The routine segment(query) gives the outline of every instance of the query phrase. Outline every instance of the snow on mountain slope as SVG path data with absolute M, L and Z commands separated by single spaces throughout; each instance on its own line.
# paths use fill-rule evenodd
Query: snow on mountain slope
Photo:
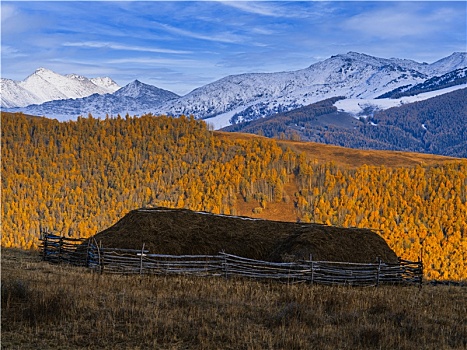
M 396 99 L 387 98 L 381 99 L 348 98 L 340 100 L 334 104 L 340 112 L 346 112 L 354 116 L 355 118 L 372 116 L 373 112 L 399 106 L 410 103 L 424 100 L 451 92 L 460 89 L 466 88 L 467 84 L 460 85 L 412 96 L 404 97 Z M 229 112 L 223 113 L 213 117 L 205 119 L 205 122 L 212 126 L 216 130 L 232 125 L 232 117 L 241 112 L 246 113 L 242 106 Z M 245 121 L 245 119 L 241 120 L 237 122 Z
M 148 105 L 152 107 L 154 105 L 165 101 L 174 99 L 180 97 L 180 96 L 170 91 L 158 88 L 151 85 L 145 84 L 137 80 L 135 80 L 120 89 L 113 94 L 117 97 L 124 97 L 129 98 L 140 99 L 144 106 Z
M 18 106 L 18 102 L 23 105 L 27 105 L 35 103 L 39 98 L 27 90 L 18 85 L 15 81 L 8 79 L 1 78 L 0 82 L 1 100 L 1 106 L 7 108 L 12 108 Z
M 108 92 L 106 93 L 111 93 L 117 91 L 121 87 L 110 78 L 108 77 L 97 77 L 95 78 L 91 78 L 90 81 L 97 86 L 101 87 L 102 88 Z
M 136 96 L 140 93 L 136 86 L 129 86 L 112 96 L 103 98 L 94 95 L 88 100 L 71 100 L 50 102 L 40 106 L 30 106 L 27 110 L 32 114 L 37 113 L 53 118 L 59 117 L 68 119 L 89 113 L 100 115 L 122 113 L 139 114 L 144 113 L 165 114 L 177 117 L 182 114 L 193 115 L 199 119 L 204 119 L 218 128 L 241 121 L 251 120 L 280 112 L 284 112 L 332 97 L 341 96 L 351 99 L 368 101 L 392 91 L 405 91 L 432 78 L 467 66 L 467 53 L 455 53 L 432 64 L 420 63 L 411 60 L 395 58 L 387 59 L 354 52 L 331 57 L 301 70 L 275 73 L 254 73 L 228 76 L 219 80 L 196 89 L 182 97 L 170 95 L 159 98 Z M 52 73 L 41 72 L 35 79 L 46 77 Z M 73 77 L 78 82 L 82 77 Z M 137 106 L 135 100 L 142 105 Z
M 406 96 L 396 99 L 391 98 L 375 99 L 346 99 L 337 101 L 334 105 L 342 112 L 346 112 L 358 118 L 371 116 L 375 111 L 387 109 L 393 107 L 397 107 L 406 104 L 421 101 L 457 90 L 467 88 L 467 84 L 462 84 L 438 90 L 427 92 L 412 96 Z
M 117 114 L 124 115 L 127 113 L 131 115 L 140 115 L 144 113 L 149 113 L 153 109 L 154 105 L 158 105 L 168 100 L 178 98 L 179 96 L 169 91 L 145 84 L 135 80 L 111 94 L 105 94 L 101 95 L 97 94 L 82 98 L 51 101 L 38 105 L 31 105 L 20 109 L 25 113 L 35 115 L 41 115 L 62 120 L 67 120 L 75 118 L 80 115 L 86 115 L 90 113 L 95 117 L 116 116 Z
M 399 98 L 403 96 L 411 96 L 419 94 L 426 92 L 433 91 L 446 88 L 452 86 L 459 85 L 467 83 L 467 67 L 463 67 L 449 72 L 443 75 L 439 76 L 435 76 L 420 83 L 416 85 L 412 85 L 402 86 L 382 95 L 376 98 Z
M 48 101 L 72 98 L 79 98 L 88 96 L 95 93 L 102 94 L 113 92 L 119 88 L 118 85 L 109 78 L 94 78 L 94 82 L 88 78 L 74 74 L 70 74 L 65 76 L 44 68 L 39 68 L 32 74 L 22 81 L 15 81 L 7 79 L 2 79 L 2 107 L 23 107 L 32 104 L 40 104 Z
M 296 108 L 335 96 L 343 96 L 353 99 L 371 99 L 402 86 L 413 86 L 425 81 L 436 73 L 445 72 L 451 64 L 454 69 L 467 63 L 465 60 L 466 54 L 456 53 L 431 65 L 404 59 L 386 59 L 353 52 L 335 56 L 299 71 L 264 74 L 244 74 L 227 77 L 197 89 L 182 98 L 168 102 L 156 110 L 156 112 L 177 116 L 181 114 L 192 114 L 196 117 L 204 119 L 218 128 L 240 121 L 251 120 Z
M 403 85 L 413 85 L 425 80 L 429 77 L 413 68 L 425 66 L 409 60 L 399 60 L 383 59 L 357 53 L 351 52 L 344 55 L 338 55 L 312 65 L 306 69 L 290 72 L 236 75 L 227 77 L 197 89 L 182 98 L 168 102 L 155 111 L 176 116 L 183 114 L 192 114 L 196 117 L 205 119 L 227 113 L 242 107 L 251 111 L 256 110 L 256 114 L 251 112 L 247 119 L 253 119 L 266 116 L 279 110 L 289 110 L 334 96 L 343 96 L 351 98 L 372 98 Z M 244 118 L 239 110 L 234 116 Z
M 427 66 L 427 70 L 424 72 L 432 76 L 437 75 L 443 75 L 454 70 L 461 68 L 467 67 L 467 52 L 454 52 L 453 54 L 447 57 L 441 59 Z

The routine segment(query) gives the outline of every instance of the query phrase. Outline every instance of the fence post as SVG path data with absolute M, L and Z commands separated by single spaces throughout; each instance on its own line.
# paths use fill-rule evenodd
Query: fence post
M 379 285 L 380 276 L 381 264 L 381 258 L 378 257 L 377 259 L 378 261 L 377 273 L 376 280 L 376 287 L 380 286 Z
M 314 266 L 312 254 L 310 254 L 309 257 L 309 259 L 311 263 L 311 283 L 313 286 L 314 282 Z
M 47 255 L 47 245 L 48 235 L 46 234 L 44 234 L 43 245 L 43 259 L 45 262 Z
M 96 245 L 98 252 L 98 257 L 100 269 L 100 273 L 102 274 L 104 269 L 103 262 L 103 256 L 101 256 L 101 240 L 98 245 L 96 241 Z
M 88 242 L 86 252 L 86 256 L 85 265 L 88 269 L 89 267 L 89 253 L 91 241 L 91 239 L 88 239 Z
M 227 259 L 224 251 L 221 252 L 221 253 L 223 256 L 224 273 L 224 277 L 227 279 L 228 278 L 227 263 Z
M 418 263 L 418 266 L 420 270 L 419 269 L 420 277 L 419 286 L 420 290 L 422 288 L 423 278 L 423 263 L 422 256 L 420 255 Z
M 59 244 L 58 259 L 58 263 L 61 264 L 62 247 L 63 245 L 63 236 L 61 235 L 59 240 Z
M 144 249 L 145 243 L 143 243 L 142 250 L 141 249 L 140 264 L 140 275 L 142 274 L 143 266 L 143 261 Z

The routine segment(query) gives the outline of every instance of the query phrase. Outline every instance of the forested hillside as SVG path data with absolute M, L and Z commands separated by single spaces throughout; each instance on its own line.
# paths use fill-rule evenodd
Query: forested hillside
M 282 113 L 278 113 L 268 117 L 231 125 L 222 129 L 225 131 L 250 133 L 265 136 L 271 138 L 295 140 L 302 139 L 308 141 L 321 142 L 325 143 L 324 133 L 330 126 L 346 128 L 352 128 L 355 126 L 360 126 L 361 122 L 346 113 L 338 113 L 336 107 L 332 105 L 337 101 L 346 97 L 336 97 L 328 99 L 286 112 Z
M 354 167 L 319 161 L 311 152 L 298 152 L 298 146 L 258 137 L 230 137 L 210 131 L 204 123 L 187 117 L 177 118 L 147 116 L 109 119 L 80 118 L 76 121 L 60 123 L 54 120 L 2 113 L 2 247 L 37 248 L 40 226 L 74 237 L 87 237 L 113 224 L 131 209 L 156 205 L 186 208 L 233 215 L 244 214 L 268 218 L 273 207 L 293 213 L 289 219 L 343 226 L 376 228 L 400 257 L 416 260 L 422 247 L 427 278 L 467 279 L 467 160 L 441 161 L 437 164 L 396 167 L 366 165 Z M 243 212 L 246 203 L 252 210 L 248 213 Z
M 467 158 L 467 89 L 461 89 L 429 99 L 392 108 L 374 113 L 371 118 L 362 118 L 358 120 L 345 113 L 340 112 L 332 105 L 338 98 L 329 99 L 299 109 L 246 123 L 242 123 L 225 128 L 226 131 L 247 132 L 269 137 L 311 141 L 361 149 L 398 150 L 403 151 L 428 153 Z

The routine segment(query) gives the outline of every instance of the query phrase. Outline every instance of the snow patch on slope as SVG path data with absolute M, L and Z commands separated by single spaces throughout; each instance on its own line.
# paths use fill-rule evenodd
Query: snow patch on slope
M 348 113 L 352 115 L 356 118 L 369 116 L 366 111 L 384 110 L 393 107 L 397 107 L 406 104 L 421 101 L 444 94 L 463 88 L 467 88 L 467 84 L 460 85 L 438 90 L 422 93 L 418 95 L 402 97 L 397 99 L 391 99 L 387 98 L 383 99 L 346 99 L 337 101 L 334 105 L 339 111 Z

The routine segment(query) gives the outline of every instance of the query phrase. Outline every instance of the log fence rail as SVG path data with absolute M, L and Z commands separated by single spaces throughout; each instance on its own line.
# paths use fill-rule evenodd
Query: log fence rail
M 357 263 L 318 261 L 314 261 L 311 255 L 309 260 L 279 263 L 256 260 L 221 252 L 216 255 L 180 255 L 152 254 L 144 248 L 144 243 L 141 249 L 124 249 L 103 247 L 95 241 L 88 240 L 87 245 L 85 239 L 67 238 L 50 234 L 46 234 L 41 237 L 41 255 L 43 260 L 53 263 L 65 263 L 81 266 L 86 266 L 94 271 L 102 273 L 125 274 L 182 275 L 230 277 L 241 277 L 255 279 L 263 279 L 276 280 L 289 283 L 305 283 L 331 285 L 376 286 L 383 284 L 415 284 L 422 285 L 423 265 L 421 259 L 416 262 L 400 259 L 398 264 L 391 264 L 385 263 L 379 259 L 374 263 Z

